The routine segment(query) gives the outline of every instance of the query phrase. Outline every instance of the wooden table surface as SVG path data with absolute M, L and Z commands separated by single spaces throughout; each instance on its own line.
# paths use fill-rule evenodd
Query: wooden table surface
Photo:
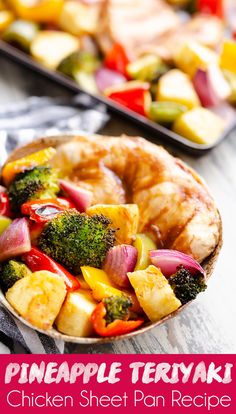
M 89 346 L 67 345 L 66 351 L 72 353 L 152 353 L 156 354 L 163 353 L 236 353 L 236 221 L 235 217 L 236 213 L 236 131 L 234 131 L 229 138 L 214 150 L 199 158 L 191 156 L 173 147 L 168 149 L 174 154 L 186 161 L 202 175 L 208 184 L 216 200 L 223 219 L 224 233 L 224 245 L 213 276 L 210 280 L 208 290 L 178 316 L 146 334 L 130 340 L 118 341 L 114 344 L 108 344 L 96 346 Z M 71 93 L 58 85 L 15 64 L 0 56 L 0 104 L 18 101 L 30 96 L 70 96 Z M 113 115 L 109 122 L 102 132 L 117 135 L 124 133 L 132 135 L 141 135 L 149 139 L 151 135 L 137 128 L 134 124 Z

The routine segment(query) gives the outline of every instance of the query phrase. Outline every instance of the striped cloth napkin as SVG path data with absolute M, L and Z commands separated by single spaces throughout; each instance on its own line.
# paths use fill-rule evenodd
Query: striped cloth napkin
M 55 135 L 60 133 L 85 131 L 93 133 L 99 131 L 109 119 L 104 105 L 97 103 L 90 97 L 84 94 L 81 94 L 69 99 L 53 99 L 46 97 L 33 97 L 21 102 L 0 106 L 0 167 L 5 161 L 9 153 L 15 148 L 33 140 L 41 136 L 46 136 Z M 15 353 L 52 354 L 63 353 L 65 346 L 64 342 L 59 340 L 55 340 L 43 334 L 37 332 L 27 327 L 14 317 L 0 304 L 0 354 Z

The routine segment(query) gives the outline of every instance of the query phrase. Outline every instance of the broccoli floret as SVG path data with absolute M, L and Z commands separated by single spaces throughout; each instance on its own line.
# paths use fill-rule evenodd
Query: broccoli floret
M 204 278 L 200 273 L 196 275 L 192 275 L 189 271 L 181 267 L 174 275 L 170 276 L 168 280 L 176 296 L 181 302 L 183 305 L 190 301 L 196 298 L 199 293 L 204 291 L 207 287 Z
M 11 260 L 7 262 L 0 265 L 0 284 L 4 292 L 5 292 L 10 288 L 19 280 L 26 276 L 30 275 L 32 273 L 31 272 L 25 264 L 18 262 L 14 260 Z
M 120 319 L 118 320 L 122 320 L 126 319 L 129 314 L 129 309 L 132 305 L 132 301 L 131 300 L 128 296 L 122 295 L 120 296 L 113 296 L 103 299 L 103 303 L 105 304 L 106 308 L 106 315 L 105 317 L 107 324 L 111 323 L 115 320 Z
M 8 190 L 8 192 L 12 210 L 15 212 L 19 212 L 21 205 L 26 202 L 36 199 L 40 199 L 55 198 L 60 189 L 59 188 L 58 181 L 57 172 L 51 168 L 46 166 L 38 166 L 31 169 L 26 170 L 16 175 Z
M 64 266 L 74 274 L 80 273 L 80 267 L 86 265 L 100 268 L 108 250 L 114 245 L 115 237 L 115 230 L 109 227 L 111 223 L 109 219 L 102 215 L 89 216 L 85 214 L 81 214 L 74 210 L 67 210 L 59 214 L 45 225 L 45 227 L 39 238 L 38 247 L 55 260 Z

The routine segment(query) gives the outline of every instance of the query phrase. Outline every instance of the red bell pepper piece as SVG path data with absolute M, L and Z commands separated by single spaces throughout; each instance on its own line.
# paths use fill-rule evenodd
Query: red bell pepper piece
M 34 221 L 29 221 L 29 227 L 31 243 L 34 245 L 37 244 L 38 237 L 39 237 L 44 228 L 45 224 L 46 223 L 38 223 Z
M 7 192 L 5 188 L 0 186 L 0 215 L 6 216 L 8 217 L 12 217 L 12 215 L 11 211 L 9 198 Z
M 45 223 L 52 219 L 55 215 L 62 211 L 75 208 L 74 204 L 68 200 L 64 198 L 56 198 L 58 199 L 34 200 L 24 203 L 21 207 L 21 213 L 24 215 L 29 215 L 31 220 L 33 220 L 38 223 Z
M 206 13 L 208 14 L 215 15 L 222 19 L 224 16 L 224 0 L 197 0 L 197 11 L 201 12 L 202 13 Z
M 106 317 L 106 307 L 104 303 L 100 302 L 96 307 L 91 315 L 91 319 L 95 332 L 99 335 L 103 337 L 108 337 L 126 334 L 134 330 L 143 324 L 144 320 L 141 319 L 137 320 L 123 320 L 117 319 L 107 325 L 106 324 L 105 315 Z
M 105 90 L 106 96 L 123 106 L 124 106 L 144 116 L 148 113 L 151 102 L 151 96 L 149 91 L 150 87 L 149 83 L 145 82 L 132 81 L 126 83 L 122 85 L 112 87 Z
M 34 272 L 44 270 L 49 271 L 63 277 L 68 291 L 69 292 L 76 290 L 80 288 L 80 284 L 76 277 L 71 274 L 63 267 L 37 248 L 33 247 L 29 252 L 24 254 L 22 257 L 25 262 L 31 271 Z
M 119 72 L 129 78 L 126 68 L 130 60 L 126 51 L 122 45 L 118 43 L 114 43 L 112 47 L 105 57 L 104 63 L 105 67 L 106 67 L 112 70 Z

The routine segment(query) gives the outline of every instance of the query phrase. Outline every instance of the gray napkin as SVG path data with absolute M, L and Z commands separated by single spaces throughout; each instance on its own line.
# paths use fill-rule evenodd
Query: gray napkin
M 48 136 L 60 133 L 83 131 L 93 133 L 99 131 L 109 119 L 105 106 L 96 102 L 91 97 L 81 94 L 69 99 L 53 99 L 46 97 L 33 97 L 21 102 L 0 106 L 0 168 L 11 151 L 15 148 L 33 140 L 41 136 Z M 9 353 L 26 353 L 41 354 L 45 353 L 54 354 L 64 352 L 64 342 L 59 340 L 54 340 L 47 336 L 37 332 L 27 327 L 9 313 L 4 307 L 0 305 L 0 354 Z

